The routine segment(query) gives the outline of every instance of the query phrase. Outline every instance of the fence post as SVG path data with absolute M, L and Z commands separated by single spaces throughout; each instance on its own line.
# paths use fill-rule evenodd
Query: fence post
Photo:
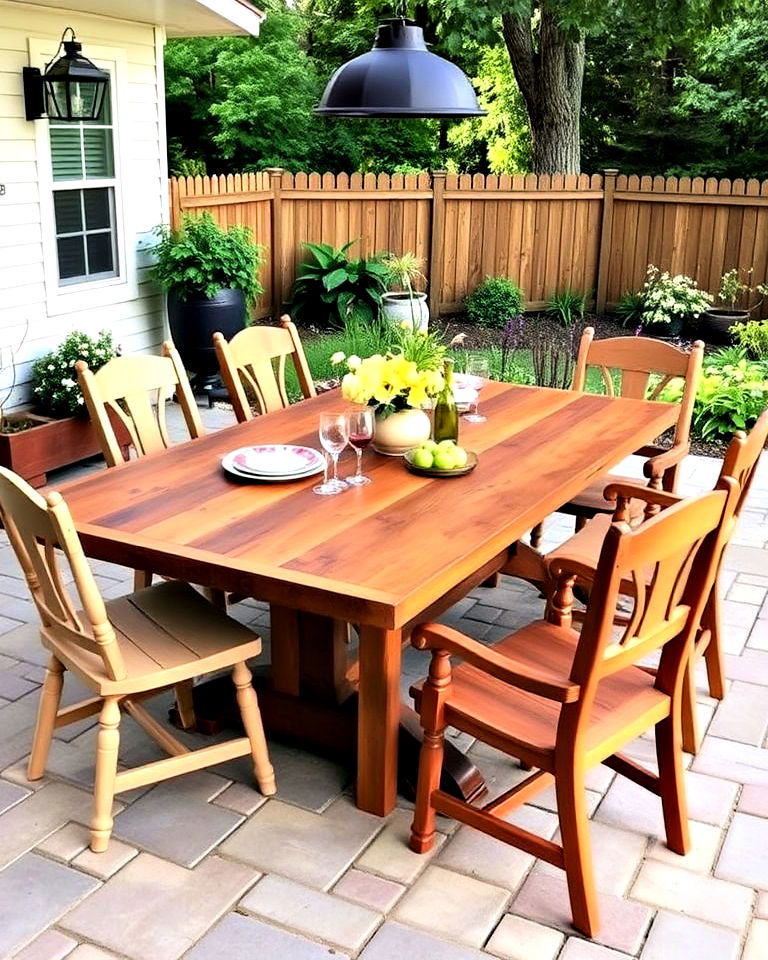
M 613 208 L 616 180 L 619 170 L 612 168 L 603 170 L 604 183 L 603 188 L 604 195 L 603 200 L 599 253 L 597 267 L 597 288 L 595 309 L 598 316 L 604 314 L 606 303 L 609 265 L 610 261 L 613 225 Z
M 444 194 L 447 171 L 442 170 L 432 172 L 432 208 L 428 271 L 429 275 L 429 289 L 428 306 L 432 317 L 437 317 L 442 303 L 443 269 L 443 240 L 445 207 Z
M 271 204 L 271 239 L 270 243 L 272 296 L 272 314 L 274 318 L 278 318 L 282 310 L 283 299 L 281 254 L 282 248 L 282 178 L 284 171 L 281 167 L 269 167 L 265 171 L 269 176 L 272 195 Z

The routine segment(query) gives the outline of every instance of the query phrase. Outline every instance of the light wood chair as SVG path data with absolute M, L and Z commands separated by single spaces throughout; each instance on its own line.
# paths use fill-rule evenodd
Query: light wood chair
M 697 753 L 700 745 L 696 708 L 695 669 L 697 658 L 704 657 L 707 672 L 709 695 L 721 701 L 725 695 L 720 592 L 718 582 L 725 550 L 734 531 L 749 493 L 759 459 L 768 438 L 768 409 L 761 416 L 748 435 L 738 432 L 728 446 L 720 472 L 718 484 L 731 477 L 740 489 L 730 524 L 723 532 L 715 579 L 704 609 L 694 648 L 694 655 L 687 676 L 683 706 L 683 747 L 686 752 Z M 545 568 L 550 570 L 564 564 L 578 564 L 581 570 L 578 585 L 589 591 L 594 580 L 603 540 L 612 521 L 629 521 L 629 506 L 632 502 L 649 504 L 659 511 L 683 499 L 678 495 L 630 484 L 611 484 L 606 488 L 605 497 L 616 504 L 613 517 L 600 515 L 589 521 L 583 529 L 545 556 Z M 626 581 L 621 584 L 621 593 L 630 597 L 635 594 L 634 582 Z M 627 619 L 618 613 L 617 622 Z M 646 576 L 646 589 L 650 582 Z
M 572 585 L 580 570 L 577 564 L 560 564 L 556 570 L 557 592 L 548 620 L 529 624 L 490 648 L 442 624 L 419 626 L 411 641 L 417 648 L 433 650 L 428 679 L 412 689 L 424 733 L 410 846 L 415 852 L 426 852 L 434 845 L 436 813 L 453 817 L 565 870 L 575 927 L 592 937 L 599 925 L 590 849 L 584 776 L 591 767 L 603 763 L 661 797 L 668 847 L 683 855 L 689 846 L 681 746 L 681 700 L 685 669 L 702 610 L 715 574 L 715 544 L 718 530 L 730 519 L 738 492 L 737 484 L 728 477 L 720 490 L 670 507 L 635 530 L 624 523 L 613 523 L 604 540 L 586 619 L 580 635 L 571 628 Z M 452 725 L 537 769 L 529 777 L 482 807 L 473 806 L 439 790 L 445 726 Z M 562 841 L 560 845 L 503 820 L 503 816 L 554 783 Z M 615 643 L 613 613 L 622 579 L 631 578 L 642 584 L 649 565 L 655 572 L 650 588 L 639 591 L 632 618 Z M 654 730 L 659 771 L 657 776 L 618 751 L 649 728 Z M 636 664 L 656 649 L 661 651 L 660 665 L 654 677 Z M 452 668 L 451 656 L 464 661 Z
M 286 358 L 291 357 L 304 398 L 316 397 L 316 392 L 297 329 L 288 315 L 280 317 L 280 327 L 252 325 L 239 332 L 228 342 L 220 332 L 214 334 L 213 339 L 222 377 L 239 423 L 252 419 L 253 415 L 248 395 L 253 395 L 262 414 L 285 408 L 289 404 L 285 381 Z
M 98 713 L 99 719 L 90 847 L 95 853 L 106 850 L 112 828 L 113 794 L 251 754 L 256 779 L 262 793 L 272 795 L 276 788 L 256 696 L 246 661 L 262 652 L 260 638 L 211 604 L 189 585 L 171 580 L 104 604 L 87 561 L 66 504 L 58 492 L 47 493 L 45 499 L 18 476 L 0 467 L 0 516 L 25 576 L 40 617 L 42 642 L 50 653 L 28 768 L 30 781 L 43 776 L 54 729 Z M 140 705 L 143 699 L 195 676 L 231 668 L 246 737 L 191 751 Z M 172 756 L 129 770 L 117 772 L 121 711 L 127 712 Z M 94 697 L 59 710 L 64 671 L 69 670 L 95 693 Z M 68 563 L 82 610 L 77 610 L 66 590 L 60 572 L 61 559 Z
M 635 451 L 635 455 L 648 457 L 642 469 L 651 489 L 675 490 L 679 465 L 690 450 L 689 440 L 694 401 L 701 376 L 704 344 L 700 341 L 694 342 L 690 352 L 655 339 L 643 337 L 623 337 L 594 340 L 594 328 L 588 326 L 581 338 L 572 385 L 574 391 L 584 391 L 589 368 L 596 368 L 600 371 L 606 393 L 614 397 L 617 392 L 613 374 L 619 378 L 619 396 L 637 399 L 657 399 L 664 387 L 673 379 L 683 378 L 685 382 L 675 429 L 673 446 L 667 449 L 657 444 L 646 445 Z M 559 508 L 559 512 L 576 516 L 577 531 L 589 519 L 599 513 L 613 514 L 614 505 L 606 500 L 602 492 L 610 482 L 636 482 L 634 478 L 609 473 L 596 478 L 584 491 Z M 542 536 L 542 524 L 538 524 L 531 533 L 531 546 L 539 548 Z M 649 391 L 653 376 L 658 379 Z M 641 505 L 632 504 L 632 509 L 642 509 Z

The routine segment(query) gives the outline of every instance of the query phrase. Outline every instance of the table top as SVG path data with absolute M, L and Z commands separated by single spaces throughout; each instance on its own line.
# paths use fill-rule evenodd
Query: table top
M 291 607 L 388 628 L 399 628 L 473 573 L 607 469 L 673 424 L 678 412 L 674 405 L 490 382 L 482 393 L 485 424 L 461 423 L 460 443 L 480 456 L 476 470 L 462 478 L 432 479 L 409 474 L 400 459 L 366 452 L 363 467 L 374 482 L 333 497 L 319 497 L 311 491 L 318 478 L 284 484 L 243 484 L 230 479 L 220 467 L 221 456 L 235 448 L 256 443 L 300 443 L 318 447 L 317 426 L 320 412 L 345 408 L 338 390 L 85 478 L 62 488 L 89 556 L 242 593 Z M 346 453 L 341 463 L 349 473 L 354 464 Z

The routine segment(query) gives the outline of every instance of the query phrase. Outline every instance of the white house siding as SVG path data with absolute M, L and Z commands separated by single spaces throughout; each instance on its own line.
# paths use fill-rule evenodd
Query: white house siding
M 30 3 L 0 1 L 0 184 L 6 188 L 0 198 L 0 346 L 3 370 L 0 379 L 0 399 L 12 378 L 6 362 L 29 320 L 28 338 L 17 358 L 16 387 L 5 410 L 29 402 L 32 361 L 56 345 L 74 328 L 94 333 L 106 327 L 125 352 L 155 351 L 165 335 L 162 297 L 146 278 L 146 255 L 139 250 L 149 231 L 167 217 L 167 184 L 162 50 L 164 30 L 149 25 L 90 15 L 53 10 Z M 73 26 L 86 56 L 115 52 L 119 82 L 115 83 L 118 165 L 123 223 L 117 237 L 121 255 L 125 258 L 125 281 L 100 286 L 80 284 L 74 294 L 62 293 L 43 256 L 55 258 L 49 196 L 43 196 L 50 176 L 48 155 L 40 140 L 47 136 L 47 120 L 26 121 L 22 92 L 22 67 L 36 64 L 43 45 L 54 51 L 65 26 Z

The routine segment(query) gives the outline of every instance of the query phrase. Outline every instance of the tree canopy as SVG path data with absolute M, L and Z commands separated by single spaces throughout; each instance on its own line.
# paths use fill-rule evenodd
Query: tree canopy
M 277 165 L 292 169 L 390 171 L 440 168 L 497 173 L 617 167 L 628 172 L 768 177 L 768 4 L 763 0 L 586 0 L 441 0 L 407 5 L 436 52 L 454 60 L 471 77 L 488 116 L 460 122 L 421 120 L 344 120 L 319 118 L 312 112 L 330 75 L 343 62 L 370 49 L 378 17 L 391 15 L 394 5 L 368 0 L 267 0 L 261 36 L 172 40 L 165 51 L 170 164 L 175 172 L 248 170 Z

